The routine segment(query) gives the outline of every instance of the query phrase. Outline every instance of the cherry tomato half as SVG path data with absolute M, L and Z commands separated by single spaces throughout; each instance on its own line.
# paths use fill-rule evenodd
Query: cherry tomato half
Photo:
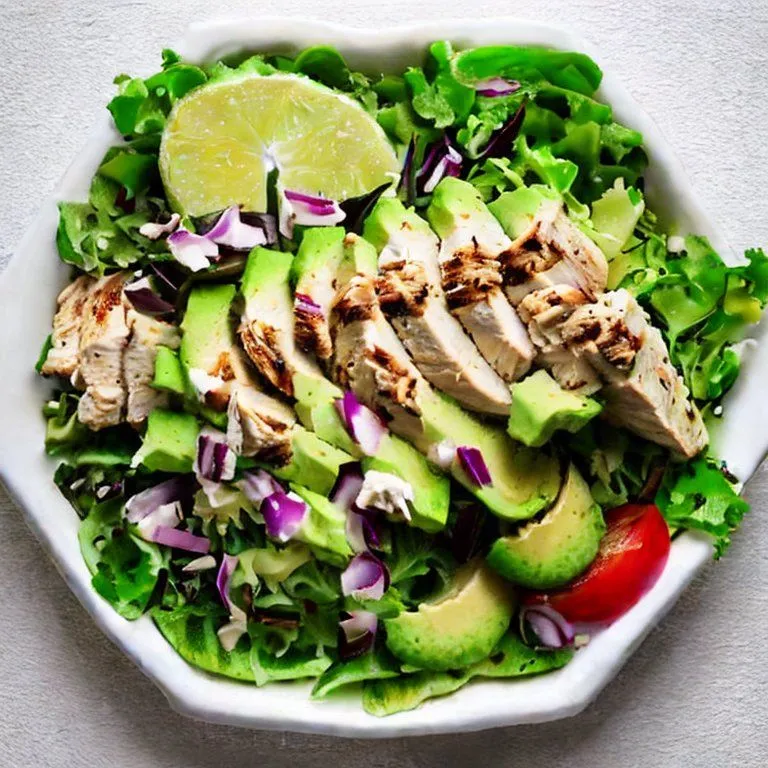
M 547 603 L 570 622 L 609 624 L 629 610 L 657 581 L 663 570 L 669 555 L 670 543 L 669 529 L 658 508 L 652 504 L 626 504 L 605 513 L 607 529 L 595 559 L 585 572 L 567 586 L 556 590 L 531 592 L 523 599 L 526 604 Z

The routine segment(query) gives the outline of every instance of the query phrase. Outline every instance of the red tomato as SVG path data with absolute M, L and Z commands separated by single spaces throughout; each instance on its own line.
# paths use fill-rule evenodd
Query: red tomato
M 657 581 L 667 561 L 670 548 L 669 529 L 658 508 L 652 504 L 626 504 L 607 512 L 605 516 L 607 527 L 596 558 L 585 572 L 568 586 L 555 590 L 529 593 L 524 600 L 525 604 L 547 603 L 570 622 L 609 624 L 629 610 Z

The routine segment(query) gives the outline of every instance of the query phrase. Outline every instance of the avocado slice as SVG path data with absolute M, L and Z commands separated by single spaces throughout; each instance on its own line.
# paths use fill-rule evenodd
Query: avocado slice
M 307 517 L 294 538 L 308 545 L 318 559 L 343 568 L 353 553 L 348 543 L 346 535 L 346 513 L 324 496 L 298 484 L 291 484 L 290 489 L 304 500 L 309 508 Z
M 529 446 L 537 447 L 546 444 L 557 430 L 564 430 L 573 433 L 578 431 L 602 411 L 602 405 L 591 397 L 582 396 L 566 391 L 552 378 L 548 372 L 542 369 L 535 372 L 523 380 L 512 385 L 512 403 L 508 422 L 507 431 L 511 437 Z
M 521 529 L 517 534 L 503 537 L 495 541 L 487 557 L 488 565 L 509 580 L 531 589 L 548 589 L 566 584 L 583 572 L 596 556 L 606 526 L 600 508 L 594 501 L 588 486 L 573 464 L 568 469 L 565 482 L 555 504 L 540 521 L 533 521 Z
M 228 284 L 210 284 L 198 286 L 191 291 L 181 326 L 183 334 L 180 347 L 179 357 L 186 369 L 200 369 L 210 375 L 219 375 L 221 353 L 230 349 L 234 340 L 230 317 L 230 308 L 236 292 L 236 286 Z
M 320 360 L 328 359 L 332 353 L 332 344 L 328 320 L 331 306 L 335 293 L 335 280 L 336 272 L 343 256 L 345 231 L 342 227 L 316 227 L 305 230 L 298 250 L 291 264 L 290 277 L 297 299 L 294 305 L 294 334 L 297 346 L 306 353 L 313 354 Z M 299 301 L 298 297 L 312 302 L 320 311 L 309 310 L 305 301 Z
M 280 467 L 264 465 L 276 477 L 287 482 L 298 483 L 316 493 L 328 496 L 334 485 L 341 465 L 352 461 L 352 456 L 321 439 L 313 432 L 297 427 L 294 431 L 292 442 L 292 456 L 289 463 Z
M 347 283 L 355 274 L 376 275 L 378 268 L 378 253 L 373 243 L 354 233 L 348 233 L 345 237 L 343 243 L 343 258 L 337 273 L 337 284 L 342 285 Z
M 481 453 L 492 479 L 492 485 L 478 486 L 471 481 L 455 457 L 450 468 L 452 476 L 500 518 L 512 520 L 528 519 L 548 506 L 555 498 L 560 487 L 560 475 L 557 461 L 548 454 L 522 446 L 514 441 L 499 427 L 478 420 L 449 399 L 433 391 L 420 400 L 422 422 L 425 434 L 416 447 L 426 453 L 435 444 L 446 441 L 455 445 L 476 447 Z
M 191 473 L 196 454 L 197 442 L 200 426 L 194 415 L 157 408 L 150 412 L 147 421 L 147 428 L 142 445 L 134 458 L 134 462 L 138 460 L 150 471 L 160 471 L 176 473 Z
M 421 604 L 417 611 L 404 612 L 393 618 L 384 621 L 387 634 L 386 644 L 390 651 L 404 663 L 421 669 L 438 670 L 458 669 L 479 661 L 488 656 L 507 630 L 514 611 L 515 602 L 512 589 L 480 560 L 476 559 L 464 565 L 456 572 L 450 590 L 435 602 Z
M 514 240 L 528 228 L 538 212 L 542 203 L 548 200 L 560 200 L 559 195 L 545 185 L 534 184 L 526 187 L 522 187 L 510 192 L 505 192 L 487 206 L 509 237 Z
M 156 351 L 154 376 L 151 387 L 180 395 L 184 395 L 187 391 L 187 381 L 177 351 L 168 347 L 160 345 Z
M 246 303 L 240 333 L 242 343 L 249 357 L 264 378 L 289 397 L 294 397 L 293 377 L 297 373 L 303 373 L 310 377 L 322 377 L 322 370 L 296 345 L 293 297 L 290 284 L 293 255 L 256 246 L 250 253 L 241 282 L 241 291 Z

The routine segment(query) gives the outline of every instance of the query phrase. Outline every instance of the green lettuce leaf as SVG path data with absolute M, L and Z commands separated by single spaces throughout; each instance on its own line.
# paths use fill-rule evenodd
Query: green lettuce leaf
M 347 661 L 340 661 L 336 662 L 323 672 L 316 682 L 312 690 L 311 697 L 316 700 L 324 698 L 334 691 L 346 686 L 366 681 L 398 677 L 400 673 L 400 663 L 384 648 L 376 648 L 369 652 Z
M 701 530 L 714 538 L 717 559 L 723 554 L 730 543 L 730 535 L 739 525 L 743 517 L 749 510 L 749 504 L 740 497 L 721 467 L 711 459 L 700 458 L 695 461 L 673 466 L 668 470 L 656 499 L 657 504 L 671 526 Z
M 511 678 L 542 673 L 562 667 L 574 656 L 572 650 L 550 651 L 539 651 L 526 646 L 516 634 L 508 633 L 488 658 L 466 669 L 446 672 L 434 672 L 424 671 L 406 674 L 390 679 L 373 679 L 365 682 L 363 692 L 363 705 L 366 712 L 376 716 L 383 716 L 413 709 L 427 699 L 448 694 L 460 688 L 475 677 Z
M 112 605 L 121 616 L 133 620 L 144 614 L 157 585 L 161 572 L 168 567 L 168 554 L 154 544 L 147 542 L 130 532 L 122 520 L 123 501 L 120 496 L 94 506 L 80 525 L 78 536 L 82 555 L 92 575 L 92 584 L 95 590 Z

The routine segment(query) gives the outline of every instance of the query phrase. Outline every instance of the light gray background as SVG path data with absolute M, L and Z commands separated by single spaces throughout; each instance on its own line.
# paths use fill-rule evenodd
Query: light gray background
M 593 706 L 572 721 L 476 734 L 370 743 L 291 735 L 248 732 L 186 720 L 170 711 L 160 693 L 97 630 L 36 543 L 3 491 L 0 495 L 0 765 L 18 768 L 113 766 L 119 768 L 279 766 L 559 766 L 601 768 L 768 765 L 768 609 L 764 595 L 768 582 L 768 472 L 760 471 L 746 490 L 754 508 L 724 561 L 709 567 Z M 526 0 L 514 2 L 299 0 L 256 2 L 53 0 L 1 0 L 0 39 L 4 50 L 0 92 L 0 268 L 6 263 L 41 199 L 50 192 L 112 93 L 111 78 L 120 71 L 148 74 L 158 65 L 160 48 L 172 43 L 191 19 L 234 13 L 313 16 L 373 27 L 421 18 L 514 14 L 556 22 L 576 29 L 602 49 L 602 64 L 616 72 L 659 124 L 682 159 L 707 209 L 714 214 L 735 249 L 768 242 L 766 187 L 768 183 L 768 1 L 697 1 Z

